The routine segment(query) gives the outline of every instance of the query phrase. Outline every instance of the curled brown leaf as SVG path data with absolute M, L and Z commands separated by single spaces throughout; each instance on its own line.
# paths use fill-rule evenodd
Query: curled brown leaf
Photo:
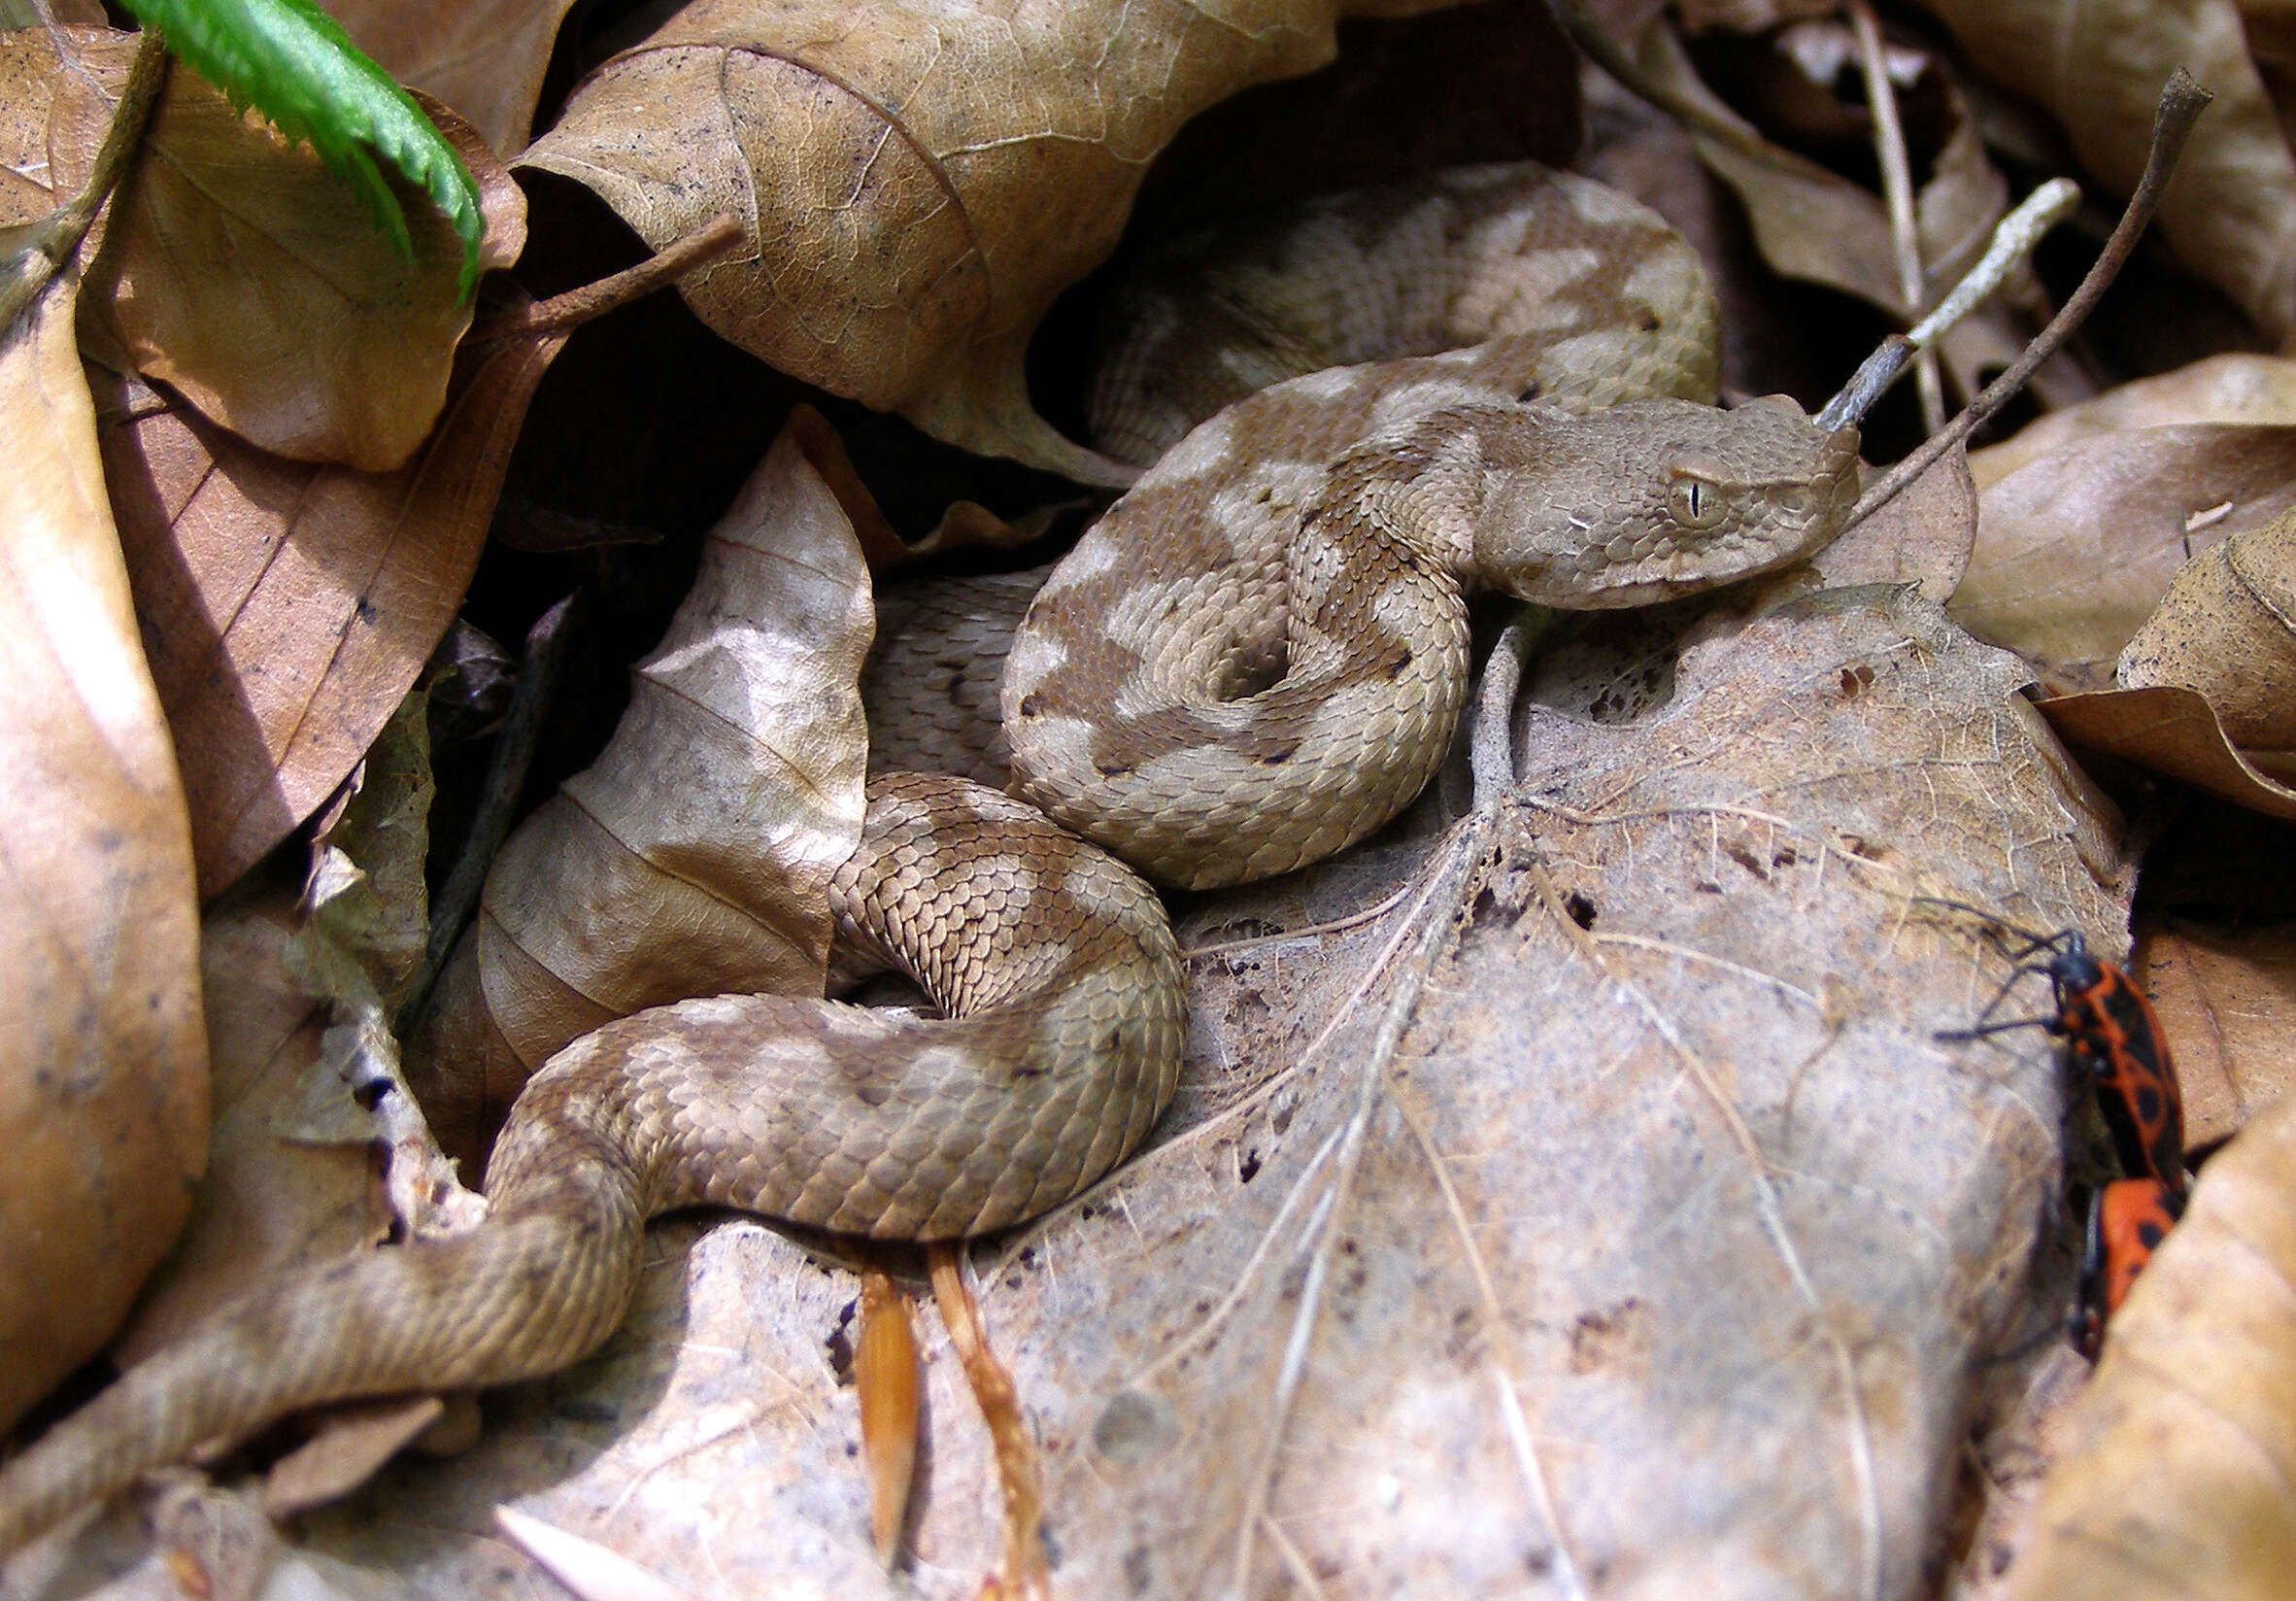
M 135 382 L 96 368 L 105 467 L 152 665 L 183 763 L 203 896 L 226 887 L 333 794 L 398 705 L 455 613 L 474 569 L 515 437 L 535 386 L 568 334 L 564 329 L 466 350 L 455 397 L 420 457 L 387 475 L 297 462 L 268 454 Z
M 2091 435 L 2183 424 L 2296 425 L 2296 360 L 2281 357 L 2230 353 L 2205 358 L 2172 372 L 2129 382 L 2085 401 L 2046 413 L 2004 442 L 1970 453 L 1970 467 L 1980 491 L 1987 490 L 2013 471 Z
M 2160 605 L 2120 653 L 2115 675 L 2120 686 L 2134 689 L 2176 683 L 2206 696 L 2231 738 L 2250 762 L 2286 779 L 2296 779 L 2296 510 L 2265 527 L 2233 535 L 2199 555 L 2178 573 Z
M 1967 572 L 1949 607 L 1956 620 L 1981 638 L 2008 646 L 2043 664 L 2059 687 L 2091 688 L 2108 681 L 2110 664 L 2152 611 L 2189 557 L 2235 532 L 2270 522 L 2296 500 L 2296 426 L 2188 424 L 2080 437 L 2000 479 L 1981 496 L 1979 533 Z
M 1023 11 L 839 0 L 700 0 L 594 74 L 520 162 L 584 183 L 657 247 L 721 210 L 743 218 L 751 248 L 683 286 L 689 304 L 718 333 L 789 373 L 881 409 L 897 410 L 939 438 L 1098 483 L 1128 482 L 1128 471 L 1064 438 L 1033 411 L 1022 365 L 1029 337 L 1053 298 L 1113 249 L 1148 163 L 1191 115 L 1249 85 L 1306 72 L 1332 58 L 1336 16 L 1433 10 L 1431 0 L 1278 0 L 1253 7 L 1248 23 L 1187 8 L 1112 0 Z
M 184 799 L 153 682 L 143 661 L 95 444 L 95 422 L 75 346 L 73 281 L 65 278 L 0 337 L 0 433 L 10 456 L 0 483 L 0 926 L 12 931 L 9 983 L 0 989 L 0 1144 L 10 1155 L 0 1178 L 0 1426 L 107 1341 L 149 1270 L 180 1229 L 205 1157 L 209 1069 L 201 1031 L 196 909 Z

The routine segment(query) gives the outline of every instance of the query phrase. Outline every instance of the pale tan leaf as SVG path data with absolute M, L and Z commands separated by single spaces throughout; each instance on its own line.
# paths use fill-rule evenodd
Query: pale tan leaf
M 566 337 L 564 330 L 475 349 L 431 440 L 413 463 L 391 474 L 368 474 L 286 460 L 258 449 L 131 381 L 91 369 L 102 395 L 104 460 L 152 664 L 183 760 L 203 894 L 213 895 L 234 880 L 334 793 L 403 698 L 454 614 L 477 562 L 511 448 L 534 388 Z
M 1942 604 L 1963 580 L 1978 529 L 1978 501 L 1964 454 L 1958 448 L 1918 478 L 1895 498 L 1819 553 L 1809 563 L 1823 585 L 1915 584 L 1925 598 Z
M 2110 664 L 2152 611 L 2186 560 L 2235 532 L 2267 524 L 2296 501 L 2296 426 L 2187 424 L 2078 438 L 2001 479 L 1981 495 L 1979 532 L 1967 573 L 1948 609 L 1978 637 L 2018 650 L 2075 688 L 2107 683 Z
M 1372 1039 L 1422 928 L 1412 906 L 1435 817 L 1316 870 L 1199 901 L 1190 911 L 1192 1040 L 1179 1102 L 1152 1147 L 1099 1191 L 1009 1243 L 974 1248 L 982 1308 L 1036 1442 L 1056 1595 L 1281 1595 L 1308 1572 L 1327 1595 L 1476 1596 L 1577 1581 L 1590 1595 L 1918 1594 L 1932 1580 L 1939 1511 L 1963 1469 L 1972 1377 L 2034 1331 L 2029 1269 L 2071 1091 L 2036 1031 L 1950 1050 L 1932 1037 L 1980 1008 L 2008 967 L 1973 921 L 1919 911 L 1910 893 L 1951 894 L 2049 928 L 2077 923 L 2110 952 L 2131 876 L 2110 813 L 2014 694 L 2024 672 L 1920 603 L 1868 591 L 1795 603 L 1753 624 L 1710 613 L 1653 670 L 1665 688 L 1638 718 L 1539 703 L 1523 731 L 1523 802 L 1510 807 L 1385 1075 L 1371 1076 Z M 629 1319 L 597 1360 L 494 1400 L 503 1426 L 467 1458 L 416 1473 L 310 1525 L 320 1550 L 398 1568 L 411 1592 L 509 1597 L 517 1583 L 456 1530 L 509 1479 L 548 1482 L 519 1504 L 695 1591 L 964 1598 L 1003 1557 L 994 1449 L 945 1342 L 926 1330 L 929 1475 L 903 1576 L 877 1567 L 863 1477 L 840 1471 L 860 1425 L 825 1344 L 854 1298 L 853 1280 L 761 1223 L 737 1219 L 666 1222 Z M 1290 1349 L 1305 1378 L 1286 1412 L 1276 1390 Z
M 286 1519 L 339 1498 L 365 1482 L 396 1452 L 422 1435 L 446 1413 L 444 1404 L 435 1395 L 363 1403 L 336 1410 L 313 1438 L 275 1464 L 265 1478 L 261 1504 L 267 1517 Z
M 2135 689 L 2173 684 L 2194 689 L 2210 700 L 2230 738 L 2252 763 L 2286 778 L 2296 778 L 2296 511 L 2263 528 L 2237 533 L 2197 556 L 2178 573 L 2159 606 L 2122 651 L 2114 674 L 2120 687 Z
M 657 248 L 721 211 L 743 219 L 752 248 L 685 283 L 687 301 L 721 335 L 794 376 L 910 419 L 941 439 L 1101 483 L 1125 483 L 1129 473 L 1063 437 L 1034 413 L 1022 362 L 1030 335 L 1054 297 L 1113 249 L 1148 162 L 1193 113 L 1254 83 L 1303 73 L 1332 58 L 1336 15 L 1433 10 L 1439 0 L 1256 0 L 1236 17 L 1109 0 L 1053 8 L 936 6 L 846 1 L 700 0 L 594 74 L 520 162 L 586 184 Z
M 2116 756 L 2271 816 L 2296 820 L 2296 787 L 2254 766 L 2231 741 L 2210 701 L 2196 691 L 2174 685 L 2062 696 L 2040 702 L 2038 708 L 2069 744 Z
M 474 1204 L 456 1186 L 398 1073 L 395 1051 L 377 1020 L 384 1005 L 378 992 L 421 956 L 422 825 L 431 788 L 422 735 L 423 699 L 415 695 L 392 721 L 362 767 L 363 782 L 316 851 L 300 903 L 292 883 L 254 881 L 209 915 L 201 938 L 215 1103 L 207 1171 L 182 1242 L 154 1275 L 114 1354 L 127 1362 L 158 1349 L 219 1307 L 300 1265 L 337 1259 L 395 1233 L 433 1233 L 473 1219 Z
M 132 1362 L 167 1344 L 220 1304 L 255 1287 L 286 1263 L 328 1259 L 382 1238 L 388 1224 L 374 1186 L 374 1163 L 364 1133 L 327 1141 L 282 1138 L 281 1124 L 305 1104 L 312 1074 L 320 1070 L 326 1010 L 287 974 L 284 956 L 295 921 L 291 889 L 219 910 L 209 917 L 201 940 L 202 971 L 208 996 L 208 1048 L 214 1073 L 214 1112 L 207 1149 L 208 1174 L 197 1192 L 181 1244 L 158 1269 L 114 1350 L 118 1361 Z
M 205 1155 L 209 1070 L 201 1033 L 196 910 L 184 798 L 151 675 L 143 660 L 96 448 L 96 426 L 73 339 L 74 281 L 64 278 L 0 337 L 0 433 L 9 457 L 0 476 L 0 678 L 8 702 L 0 721 L 0 927 L 10 931 L 9 977 L 0 995 L 0 1427 L 109 1339 L 140 1283 L 181 1227 Z
M 685 997 L 749 990 L 820 995 L 829 935 L 826 883 L 859 840 L 867 742 L 855 682 L 873 629 L 867 571 L 845 511 L 786 429 L 710 536 L 695 583 L 660 644 L 636 669 L 631 702 L 606 750 L 513 834 L 490 872 L 478 921 L 442 982 L 475 1000 L 459 966 L 476 962 L 484 1014 L 438 1021 L 424 1073 L 453 1079 L 490 1047 L 490 1030 L 527 1073 L 568 1041 L 610 1018 Z M 441 1131 L 452 1150 L 462 1135 Z
M 325 7 L 359 47 L 405 84 L 431 95 L 466 119 L 496 154 L 509 156 L 525 145 L 558 28 L 573 0 L 327 0 Z
M 208 417 L 276 455 L 382 472 L 404 464 L 428 436 L 445 401 L 456 345 L 470 324 L 474 305 L 456 299 L 464 249 L 453 225 L 418 189 L 398 187 L 415 254 L 403 259 L 372 225 L 360 197 L 307 146 L 288 142 L 255 112 L 241 113 L 194 72 L 172 72 L 140 156 L 113 201 L 86 291 L 84 317 L 146 376 L 166 382 Z M 77 38 L 80 64 L 104 90 L 95 93 L 77 68 L 62 68 L 49 133 L 59 192 L 82 183 L 135 49 L 135 35 L 97 33 Z M 433 117 L 474 171 L 487 226 L 481 265 L 502 267 L 517 259 L 524 239 L 524 196 L 466 124 L 440 110 Z
M 2091 435 L 2183 424 L 2296 425 L 2296 359 L 2245 353 L 2230 353 L 2205 358 L 2170 373 L 2125 383 L 2092 399 L 2043 415 L 2007 441 L 1970 453 L 1970 467 L 1980 491 L 1986 490 L 2017 469 Z
M 2108 0 L 2072 6 L 2051 0 L 1923 0 L 1988 74 L 2039 102 L 2058 119 L 2086 169 L 2119 195 L 2132 190 L 2145 163 L 2156 102 L 2173 70 L 2183 66 L 2215 99 L 2187 141 L 2158 213 L 2158 227 L 2188 270 L 2221 289 L 2276 341 L 2296 333 L 2296 167 L 2253 64 L 2233 0 Z
M 403 700 L 349 780 L 342 802 L 329 807 L 313 838 L 313 864 L 306 887 L 306 903 L 316 926 L 356 967 L 367 992 L 389 1009 L 398 1005 L 424 954 L 430 921 L 426 878 L 429 811 L 435 794 L 430 764 L 427 695 L 420 686 Z
M 2095 1379 L 2075 1411 L 2069 1451 L 2057 1461 L 2043 1488 L 2028 1542 L 2009 1574 L 2009 1601 L 2119 1601 L 2172 1595 L 2221 1601 L 2284 1597 L 2296 1561 L 2296 1100 L 2283 1100 L 2259 1115 L 2203 1170 L 2181 1221 L 2155 1254 L 2112 1322 Z

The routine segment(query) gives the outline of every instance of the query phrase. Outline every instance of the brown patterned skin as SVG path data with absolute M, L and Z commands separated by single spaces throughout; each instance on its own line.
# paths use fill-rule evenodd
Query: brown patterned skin
M 999 698 L 1016 791 L 1164 883 L 1201 889 L 1273 875 L 1335 852 L 1395 815 L 1432 777 L 1463 705 L 1468 673 L 1466 594 L 1485 586 L 1558 608 L 1617 608 L 1670 599 L 1782 566 L 1814 552 L 1840 531 L 1857 495 L 1856 431 L 1822 432 L 1782 395 L 1726 412 L 1683 397 L 1713 382 L 1711 295 L 1691 251 L 1646 211 L 1599 187 L 1546 174 L 1575 233 L 1524 270 L 1556 286 L 1562 300 L 1515 316 L 1524 328 L 1464 350 L 1314 372 L 1231 403 L 1173 445 L 1056 568 L 1032 602 L 1007 656 Z M 1410 236 L 1546 237 L 1480 168 L 1470 216 L 1439 191 L 1392 224 Z M 1379 238 L 1359 214 L 1312 214 L 1325 255 L 1346 243 L 1367 263 L 1380 256 Z M 1142 403 L 1158 419 L 1174 410 L 1168 388 Z M 1206 297 L 1232 301 L 1239 278 L 1232 269 Z M 1521 295 L 1485 290 L 1479 298 L 1522 307 Z M 1653 397 L 1611 403 L 1637 383 Z M 1150 441 L 1169 429 L 1154 420 L 1136 431 Z
M 1011 1225 L 1079 1193 L 1138 1144 L 1174 1092 L 1185 1026 L 1183 974 L 1162 903 L 1133 872 L 1008 798 L 957 779 L 898 773 L 872 779 L 861 848 L 831 885 L 840 940 L 910 974 L 948 1014 L 946 1020 L 779 996 L 732 996 L 686 1002 L 611 1023 L 554 1056 L 521 1096 L 489 1168 L 490 1217 L 471 1233 L 378 1249 L 274 1285 L 145 1362 L 0 1470 L 0 1553 L 206 1441 L 239 1439 L 290 1411 L 347 1397 L 492 1385 L 560 1369 L 600 1344 L 624 1316 L 637 1277 L 645 1220 L 679 1207 L 724 1205 L 827 1229 L 911 1240 L 951 1239 Z
M 1528 390 L 1574 395 L 1589 407 L 1664 394 L 1707 402 L 1715 396 L 1720 331 L 1717 306 L 1698 255 L 1653 212 L 1594 181 L 1527 161 L 1470 167 L 1303 201 L 1160 245 L 1110 297 L 1090 409 L 1095 443 L 1107 455 L 1151 463 L 1200 421 L 1264 388 L 1324 369 L 1443 353 L 1456 369 L 1517 399 Z

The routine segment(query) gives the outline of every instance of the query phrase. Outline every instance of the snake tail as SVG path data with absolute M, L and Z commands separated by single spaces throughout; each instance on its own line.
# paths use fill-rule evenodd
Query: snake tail
M 1012 1226 L 1075 1196 L 1137 1147 L 1173 1095 L 1185 1030 L 1184 976 L 1163 905 L 1136 873 L 1005 796 L 957 779 L 890 773 L 871 780 L 860 847 L 828 887 L 840 939 L 859 956 L 904 970 L 947 1016 L 772 995 L 723 995 L 652 1009 L 607 1024 L 553 1056 L 521 1094 L 488 1168 L 489 1217 L 466 1234 L 411 1240 L 290 1277 L 247 1298 L 134 1369 L 0 1470 L 0 1554 L 209 1441 L 234 1442 L 301 1408 L 352 1398 L 490 1386 L 553 1373 L 599 1346 L 625 1316 L 638 1277 L 647 1219 L 698 1204 L 729 1207 L 826 1230 L 909 1240 L 952 1239 Z

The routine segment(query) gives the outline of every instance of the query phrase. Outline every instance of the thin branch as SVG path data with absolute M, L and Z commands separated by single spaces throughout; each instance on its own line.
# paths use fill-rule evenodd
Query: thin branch
M 544 333 L 577 326 L 678 280 L 715 260 L 742 240 L 744 231 L 732 216 L 722 213 L 698 230 L 676 241 L 648 259 L 623 271 L 529 306 L 502 334 Z
M 1494 808 L 1516 786 L 1510 736 L 1512 712 L 1531 647 L 1552 623 L 1552 611 L 1526 604 L 1504 628 L 1486 664 L 1470 739 L 1469 763 L 1472 779 L 1472 808 L 1478 811 Z
M 544 721 L 576 629 L 571 624 L 578 596 L 569 596 L 546 611 L 527 632 L 525 658 L 490 759 L 478 807 L 459 854 L 434 901 L 423 964 L 409 988 L 393 1024 L 400 1038 L 406 1039 L 426 1004 L 441 970 L 477 906 L 488 872 L 514 821 Z
M 8 264 L 8 280 L 0 286 L 0 331 L 6 330 L 76 254 L 102 206 L 117 186 L 137 150 L 166 78 L 170 57 L 158 30 L 145 29 L 111 123 L 98 150 L 88 181 L 75 196 L 49 216 Z
M 1558 23 L 1585 54 L 1625 88 L 1670 116 L 1695 133 L 1713 140 L 1766 165 L 1796 173 L 1810 170 L 1805 159 L 1766 140 L 1748 126 L 1715 113 L 1711 108 L 1657 81 L 1597 21 L 1578 0 L 1546 0 Z
M 2195 120 L 2212 98 L 2180 67 L 2170 78 L 2159 102 L 2146 168 L 2099 259 L 2064 307 L 2011 366 L 1982 392 L 1954 421 L 1895 466 L 1863 495 L 1850 520 L 1852 526 L 1874 514 L 1950 451 L 1963 444 L 1974 429 L 2001 408 L 2085 320 L 2124 265 L 2151 217 Z
M 2010 271 L 2028 256 L 2047 230 L 2068 216 L 2080 199 L 2078 187 L 2061 177 L 2041 185 L 1997 225 L 1986 252 L 1930 314 L 1906 334 L 1890 334 L 1813 420 L 1821 428 L 1836 428 L 1858 421 L 1901 374 L 1912 356 L 1929 348 L 1948 329 L 1999 290 Z
M 927 1246 L 932 1289 L 952 1346 L 966 1377 L 992 1441 L 1002 1500 L 1002 1561 L 998 1572 L 978 1593 L 1004 1601 L 1051 1601 L 1051 1582 L 1041 1535 L 1043 1500 L 1035 1447 L 1011 1375 L 995 1353 L 965 1269 L 962 1245 L 941 1241 Z

